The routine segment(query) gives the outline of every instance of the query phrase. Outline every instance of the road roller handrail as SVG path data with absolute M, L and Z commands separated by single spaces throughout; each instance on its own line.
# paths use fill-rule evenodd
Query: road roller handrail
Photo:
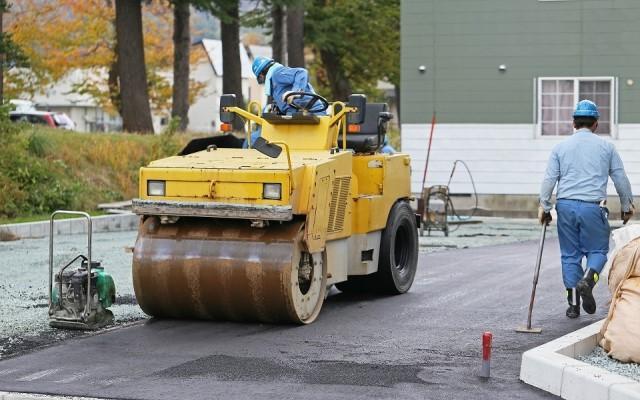
M 342 129 L 342 150 L 346 150 L 347 146 L 346 136 L 347 134 L 347 126 L 346 117 L 347 113 L 352 112 L 356 112 L 359 110 L 355 107 L 349 107 L 344 102 L 337 101 L 332 103 L 332 107 L 333 115 L 331 120 L 329 126 L 332 126 L 337 123 L 341 124 L 338 130 Z M 333 141 L 337 148 L 338 133 Z M 336 106 L 340 107 L 339 111 L 336 112 Z
M 292 163 L 291 159 L 289 146 L 284 142 L 280 141 L 275 141 L 277 142 L 271 142 L 272 144 L 283 145 L 285 149 L 288 163 L 290 188 L 289 192 L 290 196 L 293 192 L 294 187 L 293 172 Z
M 49 309 L 51 309 L 52 303 L 53 275 L 53 255 L 54 233 L 54 220 L 57 215 L 77 215 L 85 217 L 87 220 L 88 225 L 87 258 L 87 300 L 85 305 L 85 309 L 83 313 L 83 319 L 87 318 L 90 312 L 91 296 L 91 280 L 92 258 L 91 254 L 92 244 L 92 218 L 88 213 L 79 211 L 57 210 L 52 213 L 50 217 L 49 248 Z M 62 277 L 60 274 L 60 280 L 58 296 L 60 300 L 62 296 Z
M 253 100 L 248 103 L 247 107 L 247 111 L 252 114 L 256 115 L 261 118 L 262 112 L 262 107 L 260 102 Z M 249 149 L 253 148 L 252 147 L 252 145 L 251 134 L 252 134 L 250 124 L 247 130 L 246 131 L 246 142 Z M 255 114 L 252 110 L 252 109 L 254 106 L 257 111 Z

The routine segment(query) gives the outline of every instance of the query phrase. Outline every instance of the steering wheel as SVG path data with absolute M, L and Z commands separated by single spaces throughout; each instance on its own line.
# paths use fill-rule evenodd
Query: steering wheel
M 283 99 L 284 102 L 289 104 L 295 109 L 299 111 L 306 112 L 310 112 L 312 107 L 318 102 L 321 102 L 322 108 L 315 111 L 322 112 L 326 111 L 329 107 L 329 102 L 323 97 L 315 93 L 298 91 L 288 93 Z M 301 105 L 295 103 L 295 100 L 289 103 L 288 100 L 291 96 L 310 97 L 309 101 L 305 104 L 301 106 Z

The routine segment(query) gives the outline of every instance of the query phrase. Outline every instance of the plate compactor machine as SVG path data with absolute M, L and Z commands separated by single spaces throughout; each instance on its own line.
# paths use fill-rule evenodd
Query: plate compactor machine
M 140 170 L 140 198 L 133 201 L 133 210 L 142 217 L 133 257 L 133 282 L 137 300 L 143 311 L 155 317 L 296 323 L 305 324 L 315 321 L 331 284 L 346 292 L 366 291 L 402 294 L 411 287 L 416 272 L 418 251 L 417 218 L 410 205 L 410 158 L 406 154 L 380 154 L 389 119 L 386 104 L 367 104 L 364 95 L 352 95 L 347 104 L 336 102 L 331 104 L 316 94 L 297 92 L 290 94 L 311 99 L 292 116 L 261 112 L 261 106 L 253 102 L 246 110 L 237 106 L 234 95 L 222 95 L 220 106 L 221 126 L 224 131 L 241 118 L 260 127 L 261 135 L 250 148 L 242 149 L 243 141 L 230 134 L 191 141 L 179 155 L 155 161 Z M 327 115 L 314 115 L 308 112 L 319 101 L 324 107 Z
M 115 302 L 115 285 L 112 277 L 106 272 L 99 262 L 92 259 L 92 219 L 90 215 L 84 212 L 59 210 L 54 212 L 50 218 L 49 251 L 49 323 L 52 327 L 69 329 L 92 330 L 101 328 L 113 322 L 113 313 L 107 308 Z M 87 221 L 87 255 L 80 254 L 65 264 L 54 274 L 54 220 L 57 215 L 72 215 L 85 217 Z M 73 264 L 81 264 L 77 269 L 72 269 Z

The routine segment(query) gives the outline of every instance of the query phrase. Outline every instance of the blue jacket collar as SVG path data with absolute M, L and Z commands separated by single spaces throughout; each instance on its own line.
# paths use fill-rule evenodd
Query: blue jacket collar
M 271 85 L 272 83 L 271 81 L 274 73 L 278 70 L 284 67 L 283 66 L 283 65 L 279 63 L 274 63 L 269 69 L 267 72 L 265 79 L 264 91 L 266 96 L 268 97 L 272 95 L 272 89 Z
M 576 130 L 574 134 L 577 135 L 581 136 L 590 135 L 594 133 L 590 130 L 591 129 L 586 128 L 583 128 Z

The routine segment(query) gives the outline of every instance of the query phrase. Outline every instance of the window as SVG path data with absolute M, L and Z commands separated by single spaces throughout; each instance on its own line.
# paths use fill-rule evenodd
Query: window
M 572 118 L 573 111 L 577 102 L 584 99 L 592 100 L 597 104 L 601 115 L 596 133 L 606 135 L 611 135 L 614 127 L 614 78 L 610 77 L 602 78 L 538 78 L 538 128 L 541 135 L 548 136 L 569 135 L 573 133 Z

